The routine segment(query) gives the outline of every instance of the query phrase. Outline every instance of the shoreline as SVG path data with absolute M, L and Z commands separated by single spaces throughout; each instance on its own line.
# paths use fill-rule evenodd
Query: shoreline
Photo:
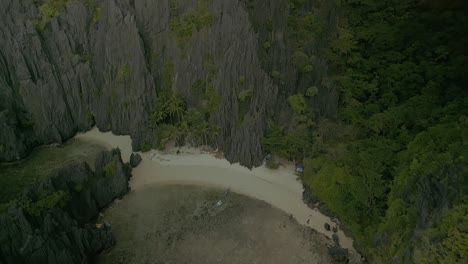
M 206 186 L 230 190 L 265 202 L 291 215 L 302 225 L 309 227 L 331 239 L 334 233 L 324 229 L 325 222 L 332 226 L 336 225 L 331 218 L 316 210 L 310 209 L 302 200 L 303 187 L 298 176 L 294 174 L 294 166 L 290 164 L 275 170 L 271 170 L 263 166 L 250 170 L 238 164 L 231 164 L 225 159 L 216 158 L 213 154 L 205 152 L 198 148 L 184 146 L 180 148 L 173 148 L 163 152 L 154 149 L 144 153 L 136 152 L 142 156 L 142 161 L 132 172 L 133 176 L 130 180 L 130 188 L 135 192 L 155 184 L 161 185 L 170 184 L 177 184 Z M 129 136 L 116 136 L 110 132 L 102 133 L 96 127 L 88 132 L 77 134 L 75 138 L 102 145 L 107 148 L 120 148 L 123 162 L 128 162 L 132 153 L 131 140 Z M 353 245 L 353 240 L 340 229 L 337 233 L 341 247 L 349 250 L 350 256 L 358 254 Z M 177 149 L 180 149 L 180 153 L 176 154 Z

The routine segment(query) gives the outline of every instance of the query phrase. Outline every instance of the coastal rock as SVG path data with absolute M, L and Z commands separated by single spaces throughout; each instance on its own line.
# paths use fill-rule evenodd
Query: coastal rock
M 110 247 L 115 243 L 110 228 L 96 228 L 92 221 L 98 215 L 99 211 L 128 190 L 128 181 L 129 175 L 125 174 L 124 165 L 121 161 L 119 149 L 108 152 L 103 152 L 96 161 L 96 172 L 92 171 L 87 163 L 71 164 L 55 172 L 46 180 L 34 183 L 13 206 L 0 213 L 0 263 L 84 263 L 92 256 Z M 109 162 L 115 162 L 112 171 L 112 176 L 104 176 L 103 169 Z
M 325 230 L 330 231 L 330 225 L 327 223 L 325 223 L 324 226 Z
M 332 240 L 337 244 L 339 244 L 339 239 L 338 235 L 334 233 L 332 236 Z
M 69 1 L 57 17 L 51 17 L 42 29 L 35 21 L 41 20 L 39 6 L 44 2 L 31 0 L 0 0 L 0 34 L 2 38 L 0 45 L 0 161 L 12 161 L 25 156 L 36 145 L 64 142 L 78 132 L 96 126 L 102 131 L 111 131 L 118 135 L 131 135 L 133 149 L 137 151 L 144 147 L 152 146 L 156 139 L 147 121 L 155 106 L 158 92 L 170 90 L 184 97 L 189 108 L 200 107 L 205 101 L 193 88 L 197 81 L 209 79 L 219 98 L 219 106 L 208 122 L 220 128 L 217 139 L 212 141 L 224 152 L 228 160 L 249 167 L 262 165 L 263 155 L 261 142 L 269 117 L 282 113 L 287 120 L 293 115 L 286 101 L 288 94 L 297 93 L 296 83 L 303 88 L 308 84 L 298 78 L 300 70 L 292 64 L 289 56 L 292 52 L 286 37 L 288 33 L 287 0 L 264 0 L 247 3 L 243 0 L 225 1 L 208 1 L 208 9 L 214 21 L 202 28 L 195 27 L 182 46 L 170 26 L 170 1 L 101 0 L 96 2 L 102 12 L 97 13 L 84 1 Z M 311 80 L 321 87 L 315 103 L 318 116 L 333 116 L 337 105 L 336 90 L 328 78 L 328 68 L 318 51 L 323 37 L 311 50 L 316 50 L 317 56 L 313 61 L 315 71 Z M 262 38 L 274 35 L 265 31 L 265 24 L 273 16 L 278 23 L 271 51 L 271 61 L 265 60 Z M 183 21 L 183 16 L 197 7 L 197 1 L 177 0 L 177 19 Z M 246 112 L 241 111 L 238 96 L 247 86 L 253 89 Z M 325 11 L 331 14 L 325 24 L 326 28 L 333 27 L 336 16 L 332 8 L 324 4 Z M 285 74 L 281 82 L 271 77 L 272 68 Z M 172 82 L 167 82 L 167 75 L 172 76 Z
M 132 168 L 134 168 L 138 166 L 142 159 L 140 155 L 138 154 L 136 154 L 132 153 L 130 157 L 130 164 Z
M 335 262 L 340 263 L 348 263 L 349 261 L 348 254 L 348 250 L 337 246 L 335 246 L 330 248 L 329 248 L 328 252 L 332 257 Z

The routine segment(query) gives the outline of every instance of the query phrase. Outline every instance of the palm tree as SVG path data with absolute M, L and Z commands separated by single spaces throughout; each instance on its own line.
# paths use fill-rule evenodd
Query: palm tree
M 198 133 L 201 139 L 202 143 L 202 145 L 207 145 L 208 143 L 208 138 L 210 134 L 208 133 L 210 132 L 210 128 L 207 122 L 205 121 L 201 123 L 197 126 Z
M 218 149 L 218 142 L 217 138 L 219 134 L 219 127 L 217 126 L 210 126 L 209 129 L 209 134 L 211 138 L 215 140 L 216 144 L 216 149 Z
M 173 120 L 172 119 L 174 116 L 177 118 L 177 122 L 180 122 L 182 118 L 182 116 L 185 112 L 185 102 L 181 97 L 172 95 L 170 98 L 167 106 L 167 110 L 169 114 L 171 117 L 172 122 Z M 171 123 L 175 124 L 174 123 L 174 122 Z
M 155 128 L 163 121 L 167 118 L 168 114 L 168 112 L 162 109 L 157 109 L 151 114 L 150 119 L 150 126 L 151 128 Z

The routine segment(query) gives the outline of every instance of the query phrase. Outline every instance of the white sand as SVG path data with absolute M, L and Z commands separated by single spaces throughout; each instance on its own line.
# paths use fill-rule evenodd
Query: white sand
M 172 184 L 176 183 L 191 184 L 228 188 L 233 191 L 264 201 L 292 215 L 299 223 L 314 229 L 330 238 L 333 233 L 324 229 L 324 223 L 334 224 L 330 218 L 308 207 L 302 202 L 302 186 L 295 173 L 292 165 L 276 170 L 267 169 L 264 166 L 250 170 L 237 164 L 230 164 L 226 159 L 218 159 L 209 153 L 203 153 L 200 149 L 183 147 L 177 156 L 176 148 L 164 153 L 154 150 L 144 153 L 139 153 L 142 157 L 142 161 L 138 167 L 133 170 L 133 176 L 130 183 L 132 190 L 136 192 L 152 184 Z M 75 137 L 87 141 L 101 144 L 109 148 L 117 147 L 121 149 L 123 162 L 128 161 L 132 152 L 130 136 L 115 136 L 111 132 L 103 133 L 96 128 Z M 355 253 L 352 244 L 352 240 L 339 229 L 338 234 L 341 246 Z

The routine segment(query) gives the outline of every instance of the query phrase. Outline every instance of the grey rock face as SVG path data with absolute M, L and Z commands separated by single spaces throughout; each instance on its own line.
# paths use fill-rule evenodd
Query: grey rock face
M 119 151 L 115 150 L 111 152 L 103 152 L 96 162 L 96 172 L 92 171 L 86 163 L 70 165 L 56 172 L 47 180 L 33 184 L 19 200 L 17 204 L 0 214 L 0 263 L 85 263 L 88 258 L 113 245 L 114 241 L 111 230 L 106 228 L 98 229 L 91 222 L 97 215 L 99 211 L 115 199 L 128 191 L 128 180 L 130 176 L 121 160 Z M 57 205 L 43 208 L 37 213 L 32 213 L 30 205 L 34 203 L 44 194 L 60 191 L 68 193 L 66 203 L 61 206 Z M 113 161 L 113 176 L 105 176 L 102 172 L 102 168 L 107 164 Z
M 140 155 L 138 154 L 136 154 L 132 153 L 130 157 L 130 164 L 132 168 L 134 168 L 138 166 L 142 159 Z
M 209 1 L 209 9 L 213 17 L 212 25 L 202 28 L 193 28 L 191 36 L 182 47 L 177 44 L 175 33 L 169 29 L 169 1 L 134 0 L 109 0 L 97 1 L 97 5 L 103 7 L 103 13 L 93 22 L 93 15 L 83 1 L 70 1 L 66 9 L 57 17 L 51 18 L 42 31 L 36 28 L 33 21 L 39 17 L 38 2 L 31 0 L 0 0 L 0 33 L 2 40 L 0 44 L 0 161 L 11 161 L 23 156 L 34 146 L 55 142 L 61 143 L 79 131 L 85 131 L 95 125 L 101 130 L 130 135 L 135 150 L 154 141 L 153 132 L 148 126 L 148 115 L 153 111 L 158 91 L 170 90 L 185 97 L 189 107 L 198 107 L 202 100 L 191 87 L 198 80 L 205 80 L 212 74 L 206 65 L 210 64 L 216 70 L 211 83 L 220 96 L 219 108 L 209 121 L 221 128 L 217 141 L 229 161 L 238 162 L 249 167 L 260 165 L 262 161 L 261 141 L 268 118 L 287 108 L 286 93 L 294 93 L 297 73 L 289 70 L 291 63 L 288 57 L 286 0 L 258 1 L 257 5 L 262 11 L 275 17 L 280 25 L 275 33 L 275 54 L 271 67 L 261 62 L 258 51 L 262 48 L 253 25 L 258 24 L 247 11 L 243 1 Z M 326 89 L 320 91 L 320 98 L 329 98 L 317 101 L 318 113 L 333 113 L 336 97 L 335 87 L 323 85 Z M 247 113 L 240 117 L 239 93 L 249 87 L 254 87 Z M 180 21 L 184 14 L 197 7 L 197 0 L 177 0 L 177 11 Z M 326 65 L 317 58 L 317 83 L 328 83 Z M 164 66 L 170 58 L 173 62 L 173 81 L 170 87 L 164 81 Z M 286 73 L 286 82 L 277 83 L 270 76 L 272 66 Z M 279 97 L 279 86 L 285 92 Z M 240 82 L 240 76 L 244 76 L 246 81 Z

